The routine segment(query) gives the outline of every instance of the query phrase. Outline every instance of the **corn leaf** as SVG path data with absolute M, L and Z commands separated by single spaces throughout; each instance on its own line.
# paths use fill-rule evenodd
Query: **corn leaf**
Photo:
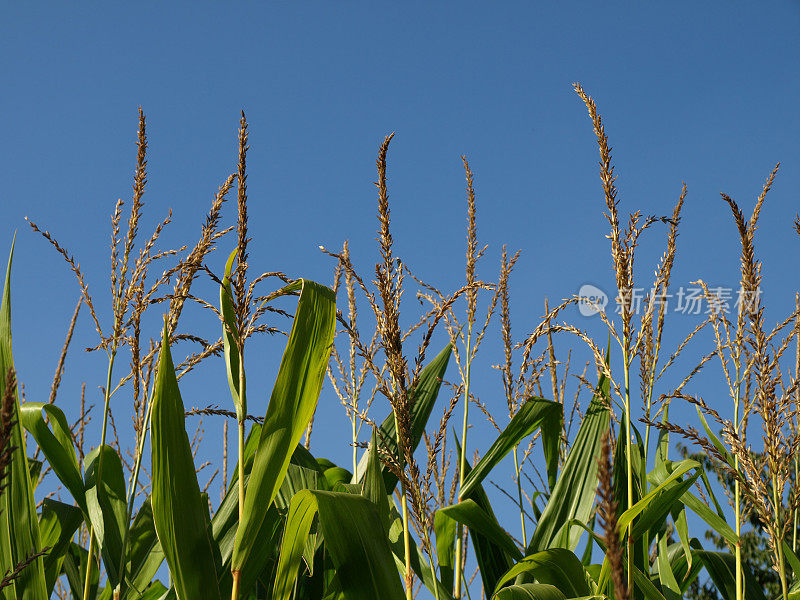
M 469 534 L 472 541 L 484 589 L 489 590 L 495 589 L 497 582 L 513 565 L 513 559 L 502 547 L 498 545 L 490 538 L 484 535 L 480 531 L 470 530 Z M 485 513 L 488 517 L 496 522 L 496 518 L 487 495 L 479 482 L 470 492 L 470 496 Z M 460 456 L 461 452 L 460 442 L 456 436 L 455 442 L 456 448 L 456 456 Z M 469 477 L 471 470 L 469 463 L 465 461 L 465 468 L 464 472 L 465 478 Z
M 498 592 L 493 598 L 497 600 L 566 600 L 566 596 L 554 586 L 546 584 L 532 583 L 526 583 L 507 587 Z
M 377 430 L 373 428 L 371 440 L 368 452 L 368 460 L 365 474 L 362 479 L 361 492 L 363 496 L 367 498 L 375 504 L 385 532 L 388 532 L 390 515 L 387 493 L 381 471 L 382 463 L 378 454 L 378 449 Z
M 157 537 L 154 524 L 150 497 L 148 497 L 141 506 L 133 522 L 130 532 L 130 542 L 128 548 L 126 562 L 126 576 L 128 588 L 125 598 L 133 599 L 142 597 L 155 576 L 164 559 L 164 555 Z
M 70 544 L 63 563 L 63 571 L 66 576 L 69 587 L 73 598 L 83 598 L 84 585 L 86 577 L 86 568 L 88 561 L 88 551 L 74 542 Z M 92 578 L 90 583 L 89 598 L 96 598 L 99 579 L 99 570 L 96 568 L 92 568 Z
M 445 507 L 437 511 L 466 526 L 473 532 L 478 533 L 489 539 L 497 546 L 501 548 L 513 559 L 518 560 L 522 558 L 522 554 L 511 536 L 499 525 L 494 517 L 487 514 L 473 499 L 467 499 L 457 504 Z
M 247 413 L 246 396 L 246 382 L 243 390 L 239 391 L 240 381 L 240 358 L 237 343 L 239 332 L 237 331 L 235 311 L 230 279 L 234 260 L 237 255 L 238 249 L 234 249 L 230 255 L 226 264 L 224 275 L 220 289 L 220 305 L 223 321 L 223 330 L 222 337 L 227 376 L 230 389 L 237 416 L 241 421 Z
M 591 591 L 587 583 L 585 570 L 580 560 L 574 553 L 565 549 L 555 548 L 524 557 L 500 578 L 495 589 L 495 595 L 506 584 L 522 573 L 529 573 L 533 575 L 538 583 L 553 585 L 568 598 L 591 595 Z
M 19 394 L 15 393 L 12 418 L 14 422 L 9 443 L 13 450 L 5 482 L 6 486 L 0 497 L 0 563 L 0 571 L 5 573 L 41 549 L 38 519 L 35 506 L 34 489 L 30 475 L 20 415 Z M 12 242 L 0 309 L 0 397 L 6 393 L 6 380 L 9 370 L 14 368 L 12 348 L 10 283 L 14 244 Z M 28 567 L 24 569 L 14 583 L 0 591 L 0 597 L 12 600 L 46 600 L 47 595 L 43 558 L 38 556 Z
M 79 508 L 47 498 L 43 501 L 41 517 L 39 523 L 42 546 L 51 548 L 44 558 L 44 567 L 48 594 L 52 594 L 57 579 L 60 575 L 65 556 L 69 548 L 72 537 L 83 522 L 83 513 Z
M 118 454 L 111 446 L 107 445 L 93 449 L 84 459 L 84 472 L 86 492 L 87 515 L 97 538 L 108 577 L 113 586 L 119 582 L 122 541 L 127 509 L 126 486 L 122 463 Z M 101 450 L 103 454 L 102 486 L 98 488 L 96 481 L 96 472 L 99 465 Z
M 530 555 L 554 547 L 560 547 L 575 551 L 581 535 L 581 530 L 574 528 L 571 523 L 574 519 L 585 524 L 590 519 L 595 501 L 597 486 L 597 471 L 602 437 L 609 428 L 610 416 L 606 398 L 609 392 L 609 383 L 605 376 L 600 375 L 597 390 L 589 405 L 556 484 L 534 532 L 526 553 Z
M 329 288 L 306 280 L 299 280 L 284 289 L 287 293 L 297 289 L 301 291 L 294 320 L 264 421 L 244 500 L 244 514 L 237 531 L 232 558 L 232 570 L 240 570 L 256 542 L 258 533 L 267 511 L 279 489 L 287 470 L 291 457 L 315 410 L 327 368 L 335 329 L 335 295 Z
M 694 554 L 701 560 L 720 594 L 724 600 L 736 600 L 735 587 L 735 557 L 729 553 L 709 551 L 697 549 Z M 762 589 L 748 569 L 744 568 L 744 600 L 766 600 Z
M 332 560 L 343 596 L 349 600 L 400 600 L 404 598 L 399 576 L 390 552 L 375 505 L 362 496 L 343 493 L 303 490 L 293 498 L 289 509 L 272 598 L 276 600 L 289 600 L 293 591 L 302 552 L 314 518 L 318 515 L 320 529 L 325 540 L 325 547 Z
M 434 530 L 436 538 L 436 554 L 439 566 L 440 577 L 443 585 L 453 594 L 454 578 L 455 554 L 455 540 L 457 533 L 457 522 L 439 509 L 434 516 Z
M 495 466 L 523 439 L 534 432 L 537 428 L 541 428 L 541 437 L 551 490 L 555 485 L 558 462 L 558 445 L 561 434 L 561 424 L 563 417 L 563 406 L 559 403 L 532 396 L 523 404 L 503 431 L 465 479 L 460 492 L 460 498 L 468 498 L 476 485 L 482 482 Z
M 216 574 L 216 566 L 208 533 L 208 506 L 202 495 L 197 481 L 190 443 L 185 428 L 184 406 L 180 394 L 165 328 L 162 340 L 161 353 L 154 393 L 151 418 L 152 490 L 151 500 L 154 525 L 170 570 L 173 585 L 179 600 L 220 599 Z
M 37 402 L 27 402 L 22 406 L 21 415 L 22 424 L 33 437 L 62 485 L 68 490 L 79 507 L 86 513 L 87 509 L 84 482 L 81 475 L 69 425 L 63 412 L 56 405 Z M 43 412 L 47 415 L 50 424 L 46 421 Z

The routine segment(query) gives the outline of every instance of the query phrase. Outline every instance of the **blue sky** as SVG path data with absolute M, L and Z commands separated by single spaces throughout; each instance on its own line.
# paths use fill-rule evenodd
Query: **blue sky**
M 193 242 L 216 189 L 235 167 L 237 115 L 244 108 L 250 123 L 249 189 L 252 267 L 330 282 L 332 262 L 317 247 L 337 248 L 349 238 L 355 262 L 368 275 L 376 259 L 374 160 L 383 135 L 396 131 L 388 163 L 395 249 L 419 275 L 449 290 L 463 281 L 466 218 L 461 154 L 467 154 L 477 178 L 479 240 L 490 245 L 480 276 L 495 278 L 501 245 L 523 251 L 512 281 L 515 334 L 518 338 L 536 327 L 545 296 L 552 302 L 573 295 L 584 282 L 609 290 L 613 284 L 592 124 L 570 84 L 578 80 L 596 100 L 613 147 L 623 211 L 668 215 L 685 180 L 688 192 L 673 283 L 682 286 L 699 278 L 732 288 L 738 280 L 738 249 L 733 222 L 718 193 L 729 192 L 748 212 L 771 168 L 780 160 L 783 166 L 765 208 L 757 241 L 765 272 L 768 323 L 790 311 L 798 285 L 792 274 L 800 242 L 790 225 L 798 211 L 800 118 L 796 109 L 800 90 L 800 2 L 451 3 L 290 3 L 108 4 L 14 3 L 0 8 L 0 50 L 4 56 L 0 158 L 3 175 L 0 240 L 18 233 L 14 278 L 14 339 L 17 364 L 29 400 L 44 400 L 78 289 L 62 260 L 25 225 L 25 215 L 51 231 L 78 259 L 107 318 L 109 216 L 118 197 L 129 200 L 138 105 L 148 115 L 149 177 L 143 233 L 173 208 L 174 221 L 163 239 L 166 246 Z M 96 402 L 105 371 L 102 357 L 79 352 L 96 341 L 85 312 L 68 363 L 59 403 L 73 415 L 82 381 Z M 316 453 L 348 463 L 347 422 L 329 386 L 320 400 L 321 422 L 313 441 Z M 280 352 L 279 340 L 253 343 L 248 376 L 253 412 L 263 412 Z M 221 360 L 183 386 L 186 405 L 228 404 Z M 487 366 L 502 360 L 495 329 L 483 350 L 476 392 L 503 416 L 499 376 Z M 664 228 L 654 228 L 637 263 L 642 281 L 648 281 L 663 246 Z M 209 314 L 189 312 L 183 326 L 216 337 L 217 326 Z M 667 349 L 696 324 L 697 317 L 672 315 Z M 713 379 L 699 388 L 715 406 L 725 407 L 724 390 Z M 219 422 L 207 422 L 205 454 L 219 452 Z M 488 448 L 492 432 L 480 423 L 470 447 Z M 606 340 L 596 320 L 583 321 L 576 310 L 567 317 Z M 220 271 L 226 250 L 214 256 L 208 266 Z M 672 378 L 680 380 L 693 361 L 686 359 Z M 213 301 L 215 288 L 200 285 L 197 291 Z M 576 344 L 564 338 L 556 343 L 561 354 Z M 409 295 L 408 315 L 418 310 Z M 235 222 L 231 204 L 225 219 Z

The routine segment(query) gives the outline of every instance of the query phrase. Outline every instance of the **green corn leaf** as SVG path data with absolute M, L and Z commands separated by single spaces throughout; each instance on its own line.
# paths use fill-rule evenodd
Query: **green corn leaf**
M 377 430 L 373 428 L 371 440 L 368 452 L 368 460 L 365 474 L 362 480 L 361 493 L 376 505 L 381 522 L 384 527 L 384 531 L 388 532 L 390 515 L 388 498 L 381 470 L 382 464 L 378 452 Z
M 513 559 L 502 547 L 495 544 L 491 538 L 484 536 L 480 531 L 470 530 L 469 534 L 472 541 L 484 589 L 489 590 L 495 589 L 497 582 L 513 565 Z M 493 511 L 488 496 L 479 482 L 470 493 L 470 499 L 475 501 L 488 517 L 496 522 L 496 518 Z M 456 436 L 455 442 L 456 450 L 456 457 L 461 455 L 461 446 L 460 442 Z M 464 472 L 465 480 L 470 475 L 471 467 L 467 460 Z
M 84 483 L 80 470 L 68 422 L 62 411 L 56 405 L 37 402 L 26 402 L 21 409 L 21 420 L 24 427 L 33 437 L 62 485 L 68 490 L 79 507 L 86 513 L 87 510 Z M 49 418 L 49 424 L 45 419 L 44 413 Z
M 500 578 L 495 589 L 496 595 L 504 585 L 513 580 L 522 573 L 529 573 L 534 576 L 538 583 L 553 585 L 568 598 L 591 595 L 591 591 L 586 580 L 587 576 L 584 568 L 580 560 L 574 553 L 566 549 L 554 548 L 525 557 Z
M 581 535 L 581 531 L 570 524 L 574 519 L 584 524 L 589 520 L 593 511 L 597 489 L 597 473 L 602 437 L 609 428 L 610 416 L 607 401 L 609 390 L 609 383 L 605 376 L 600 375 L 597 390 L 590 403 L 549 500 L 538 522 L 527 550 L 528 555 L 554 547 L 560 547 L 575 551 Z
M 50 547 L 50 551 L 44 556 L 44 567 L 48 594 L 52 594 L 57 579 L 61 573 L 63 563 L 71 542 L 72 537 L 83 522 L 83 513 L 79 508 L 47 498 L 43 501 L 41 517 L 39 523 L 42 547 Z
M 661 584 L 664 595 L 667 600 L 680 600 L 682 597 L 682 592 L 674 573 L 673 574 L 672 566 L 669 560 L 668 545 L 666 536 L 660 535 L 658 542 L 658 551 L 656 559 L 658 570 L 659 580 Z
M 521 559 L 522 555 L 516 544 L 508 533 L 499 525 L 494 517 L 489 515 L 472 499 L 467 499 L 457 504 L 445 507 L 437 511 L 466 526 L 472 531 L 480 534 L 492 541 L 495 545 L 501 548 L 515 560 Z
M 234 261 L 237 255 L 238 249 L 234 249 L 231 253 L 227 261 L 220 291 L 220 305 L 222 316 L 224 320 L 222 337 L 227 376 L 232 397 L 238 419 L 243 420 L 247 413 L 246 388 L 240 392 L 240 358 L 237 343 L 238 335 L 232 289 L 230 280 Z
M 632 530 L 634 539 L 639 539 L 649 531 L 655 533 L 659 531 L 670 513 L 675 507 L 679 500 L 692 486 L 699 476 L 697 472 L 685 479 L 671 482 L 665 485 L 664 489 L 660 490 L 646 505 L 635 522 Z M 649 540 L 654 536 L 650 536 Z
M 87 514 L 101 549 L 101 554 L 110 582 L 114 586 L 118 583 L 122 545 L 122 539 L 127 509 L 126 484 L 122 465 L 119 455 L 111 446 L 105 445 L 94 449 L 84 458 L 84 472 L 86 491 Z M 99 463 L 101 449 L 103 454 L 102 488 L 96 486 L 96 473 Z
M 14 395 L 13 420 L 15 424 L 12 429 L 9 445 L 14 448 L 5 481 L 6 487 L 0 497 L 0 571 L 4 573 L 41 549 L 39 528 L 34 496 L 34 487 L 31 480 L 20 415 L 19 393 Z M 0 399 L 6 392 L 6 381 L 9 370 L 14 368 L 12 348 L 10 281 L 14 246 L 12 242 L 0 309 Z M 0 597 L 10 600 L 46 600 L 47 594 L 43 558 L 38 556 L 20 575 L 15 582 L 0 591 Z
M 712 443 L 720 454 L 732 469 L 735 468 L 735 460 L 728 450 L 709 426 L 705 416 L 699 406 L 697 406 L 696 410 L 708 438 Z
M 665 479 L 631 507 L 623 512 L 619 518 L 618 523 L 621 536 L 625 534 L 627 528 L 636 517 L 649 507 L 659 493 L 670 486 L 670 484 L 687 472 L 693 469 L 701 469 L 700 464 L 690 459 L 686 459 L 673 464 L 673 469 L 669 476 Z
M 151 417 L 152 490 L 151 501 L 155 529 L 170 570 L 171 578 L 179 600 L 219 599 L 220 595 L 217 581 L 215 560 L 208 534 L 208 507 L 201 494 L 196 475 L 190 444 L 185 428 L 184 408 L 176 377 L 165 326 L 162 341 L 161 353 L 154 393 Z
M 652 582 L 649 577 L 638 568 L 639 567 L 634 566 L 633 574 L 634 576 L 634 585 L 635 589 L 643 593 L 645 600 L 667 600 L 665 597 Z M 631 590 L 629 590 L 630 595 Z
M 125 570 L 128 588 L 124 598 L 129 599 L 137 599 L 142 597 L 155 576 L 164 559 L 164 555 L 156 534 L 150 497 L 148 496 L 140 508 L 131 526 Z
M 532 583 L 515 585 L 504 588 L 492 597 L 496 600 L 566 600 L 566 596 L 554 586 L 546 584 Z
M 352 473 L 344 468 L 336 466 L 325 470 L 324 475 L 330 487 L 333 488 L 337 483 L 341 483 L 345 484 L 350 482 L 352 479 Z
M 63 562 L 63 571 L 67 578 L 68 585 L 73 598 L 83 598 L 84 585 L 86 577 L 86 567 L 88 563 L 88 553 L 86 549 L 72 542 L 69 546 Z M 89 598 L 96 598 L 99 579 L 99 569 L 93 568 L 92 570 L 89 594 Z
M 455 541 L 457 533 L 457 522 L 439 509 L 434 516 L 434 529 L 436 540 L 436 552 L 442 584 L 447 587 L 448 590 L 452 595 L 454 582 L 455 550 Z
M 299 289 L 301 291 L 292 327 L 265 417 L 244 500 L 244 515 L 239 525 L 235 540 L 232 561 L 233 571 L 241 569 L 253 547 L 267 510 L 278 491 L 288 468 L 291 457 L 315 410 L 328 365 L 335 328 L 335 294 L 329 288 L 307 280 L 299 280 L 283 289 L 286 293 Z
M 482 481 L 501 460 L 523 439 L 534 432 L 537 428 L 541 429 L 543 447 L 551 489 L 555 484 L 558 462 L 558 445 L 561 434 L 561 422 L 563 418 L 563 406 L 559 403 L 532 396 L 523 404 L 507 426 L 465 479 L 460 492 L 460 498 L 468 498 L 473 488 Z
M 400 581 L 375 505 L 363 496 L 320 491 L 302 490 L 292 500 L 286 522 L 286 531 L 283 539 L 272 598 L 276 600 L 287 600 L 291 597 L 301 557 L 314 517 L 318 515 L 320 531 L 325 540 L 325 547 L 332 560 L 344 598 L 351 600 L 402 600 L 404 596 Z
M 412 570 L 428 589 L 431 596 L 435 597 L 437 592 L 439 600 L 452 600 L 452 593 L 436 576 L 429 565 L 428 558 L 418 546 L 412 535 L 410 542 L 411 566 Z M 389 530 L 388 540 L 394 557 L 397 570 L 402 573 L 405 569 L 405 554 L 403 534 L 403 521 L 396 504 L 392 503 L 390 510 L 390 516 L 391 524 Z M 455 527 L 455 522 L 448 518 Z
M 735 557 L 729 553 L 709 551 L 697 549 L 694 554 L 701 560 L 720 594 L 724 600 L 736 600 L 735 587 Z M 761 587 L 756 582 L 752 574 L 745 567 L 744 572 L 744 580 L 745 584 L 744 595 L 745 600 L 766 600 Z
M 411 413 L 411 451 L 415 450 L 421 439 L 439 392 L 442 380 L 448 365 L 452 350 L 449 344 L 420 372 L 418 384 L 412 392 Z M 403 458 L 398 455 L 396 439 L 396 424 L 394 414 L 390 413 L 381 424 L 379 438 L 382 450 L 404 465 Z M 397 478 L 386 465 L 382 469 L 385 486 L 388 493 L 392 493 L 398 482 Z M 368 458 L 366 452 L 359 462 L 356 475 L 356 480 L 360 481 L 366 468 Z
M 691 492 L 687 491 L 681 498 L 683 505 L 691 510 L 702 519 L 718 533 L 724 537 L 730 544 L 734 545 L 738 542 L 738 537 L 734 529 L 721 517 L 711 509 Z

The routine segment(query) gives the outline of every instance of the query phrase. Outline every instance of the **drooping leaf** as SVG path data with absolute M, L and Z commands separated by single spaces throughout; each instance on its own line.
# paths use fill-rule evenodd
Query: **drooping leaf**
M 233 570 L 241 570 L 256 541 L 261 525 L 286 473 L 291 457 L 315 410 L 327 368 L 335 329 L 335 295 L 329 288 L 306 280 L 299 280 L 283 289 L 288 293 L 300 289 L 301 291 L 292 327 L 261 430 L 258 448 L 255 455 L 245 496 L 243 517 L 238 526 L 231 565 Z
M 81 475 L 69 425 L 61 409 L 54 405 L 37 402 L 27 402 L 21 408 L 21 418 L 23 426 L 31 434 L 61 483 L 70 493 L 77 504 L 85 513 L 87 509 L 83 479 Z M 49 423 L 45 420 L 44 413 L 48 417 Z
M 506 427 L 464 480 L 460 493 L 460 498 L 469 498 L 472 489 L 484 479 L 492 470 L 520 441 L 540 427 L 543 447 L 551 489 L 555 484 L 558 462 L 558 445 L 561 434 L 561 422 L 563 418 L 563 406 L 559 403 L 532 396 L 523 404 Z
M 197 479 L 189 440 L 185 428 L 184 409 L 172 360 L 165 326 L 151 412 L 152 493 L 151 498 L 154 526 L 169 568 L 173 583 L 179 600 L 219 600 L 220 596 L 217 580 L 216 567 L 208 529 L 208 506 L 201 494 Z
M 533 575 L 537 582 L 554 586 L 568 598 L 591 595 L 591 591 L 586 580 L 587 576 L 584 568 L 577 556 L 571 551 L 560 548 L 554 548 L 525 557 L 514 565 L 498 582 L 494 593 L 500 592 L 500 588 L 523 573 L 529 573 Z
M 621 535 L 627 531 L 627 527 L 646 509 L 651 510 L 657 505 L 655 501 L 658 496 L 665 490 L 676 480 L 689 471 L 693 469 L 701 469 L 700 464 L 690 459 L 686 459 L 672 464 L 672 470 L 668 477 L 652 489 L 640 500 L 620 515 L 618 522 Z M 698 473 L 691 482 L 693 483 L 699 475 Z
M 19 393 L 15 393 L 12 418 L 14 422 L 9 443 L 14 449 L 5 481 L 6 487 L 0 497 L 0 571 L 5 573 L 41 549 L 37 514 L 35 506 L 34 489 L 30 476 L 20 415 Z M 9 370 L 14 368 L 12 348 L 10 281 L 14 246 L 12 242 L 0 309 L 0 399 L 6 392 L 6 381 Z M 10 600 L 46 600 L 47 595 L 43 558 L 38 556 L 20 575 L 15 582 L 0 591 L 0 597 Z
M 398 573 L 396 569 L 374 504 L 362 496 L 343 493 L 303 490 L 292 499 L 286 522 L 286 529 L 282 545 L 272 599 L 277 600 L 288 600 L 291 594 L 305 543 L 315 516 L 319 516 L 319 527 L 325 542 L 325 546 L 334 565 L 343 596 L 349 600 L 402 600 L 404 596 Z
M 490 540 L 494 544 L 505 551 L 513 559 L 518 560 L 522 558 L 521 552 L 511 537 L 497 522 L 493 515 L 488 515 L 473 499 L 467 499 L 457 504 L 445 507 L 437 511 L 466 526 L 472 531 L 480 534 Z
M 499 591 L 493 598 L 496 600 L 566 600 L 566 596 L 554 586 L 546 584 L 530 583 L 508 586 Z

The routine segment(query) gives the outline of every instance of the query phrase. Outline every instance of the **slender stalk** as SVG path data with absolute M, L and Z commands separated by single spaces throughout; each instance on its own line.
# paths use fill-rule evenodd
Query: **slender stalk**
M 411 562 L 410 537 L 409 522 L 409 516 L 407 502 L 407 494 L 405 484 L 401 484 L 401 503 L 404 531 L 403 533 L 404 537 L 405 571 L 405 590 L 406 600 L 413 600 L 413 592 L 411 582 L 412 571 Z
M 472 326 L 471 320 L 468 325 L 468 329 L 466 345 L 466 356 L 464 390 L 464 402 L 463 419 L 461 443 L 461 451 L 459 459 L 459 501 L 461 501 L 460 491 L 464 484 L 466 465 L 466 456 L 468 425 L 468 413 L 470 393 L 470 386 Z M 463 538 L 463 525 L 459 523 L 457 529 L 455 560 L 454 600 L 461 599 L 463 573 L 462 572 Z
M 95 474 L 95 484 L 99 491 L 102 484 L 103 460 L 104 454 L 103 447 L 105 446 L 109 408 L 111 380 L 116 353 L 116 347 L 108 353 L 108 366 L 106 384 L 104 391 L 104 409 L 98 462 Z M 90 522 L 89 527 L 90 536 L 85 582 L 84 581 L 83 600 L 89 600 L 90 593 L 93 558 L 96 542 L 96 537 L 93 527 Z
M 523 507 L 523 497 L 520 476 L 520 469 L 518 459 L 518 445 L 515 445 L 513 449 L 513 453 L 515 472 L 517 484 L 519 505 L 520 509 L 521 529 L 523 547 L 527 547 L 527 540 L 525 519 Z
M 244 475 L 244 455 L 245 429 L 247 410 L 245 386 L 245 382 L 244 359 L 243 355 L 244 345 L 242 340 L 239 345 L 239 397 L 241 410 L 237 416 L 238 460 L 238 509 L 239 523 L 243 519 L 244 513 L 245 490 Z M 231 600 L 238 600 L 239 594 L 239 584 L 241 573 L 239 570 L 232 571 L 233 582 L 231 592 Z
M 357 431 L 356 418 L 354 413 L 351 418 L 352 438 L 353 451 L 352 449 L 353 474 L 356 475 L 358 468 L 357 439 Z
M 735 578 L 736 600 L 742 600 L 743 594 L 743 577 L 741 547 L 741 495 L 740 484 L 737 478 L 734 483 L 734 497 L 735 529 L 737 537 L 737 541 L 735 547 Z M 740 393 L 738 377 L 739 366 L 737 361 L 737 382 L 736 393 L 734 399 L 734 426 L 736 435 L 739 436 L 740 422 L 739 416 L 740 408 Z M 734 458 L 735 468 L 738 472 L 739 466 L 739 457 L 737 453 Z
M 800 381 L 800 315 L 795 319 L 796 339 L 795 368 L 795 379 Z M 793 552 L 797 553 L 798 510 L 796 506 L 793 510 L 792 547 Z M 800 474 L 800 458 L 795 452 L 794 459 L 794 486 L 800 485 L 798 478 Z M 800 407 L 800 389 L 795 389 L 795 408 Z M 795 301 L 796 311 L 800 314 L 800 294 L 796 294 Z M 795 429 L 796 435 L 800 425 L 800 417 L 795 411 Z
M 626 338 L 623 353 L 624 378 L 625 394 L 625 406 L 626 464 L 627 494 L 627 508 L 630 509 L 634 505 L 633 492 L 633 487 L 631 429 L 630 384 L 630 357 L 628 353 L 628 342 Z M 631 523 L 628 529 L 627 543 L 628 573 L 627 581 L 628 589 L 634 591 L 633 572 L 633 556 L 634 542 L 632 534 L 633 524 Z
M 233 579 L 231 595 L 232 598 L 238 598 L 239 593 L 240 577 L 241 571 L 234 571 L 232 575 L 233 575 Z

